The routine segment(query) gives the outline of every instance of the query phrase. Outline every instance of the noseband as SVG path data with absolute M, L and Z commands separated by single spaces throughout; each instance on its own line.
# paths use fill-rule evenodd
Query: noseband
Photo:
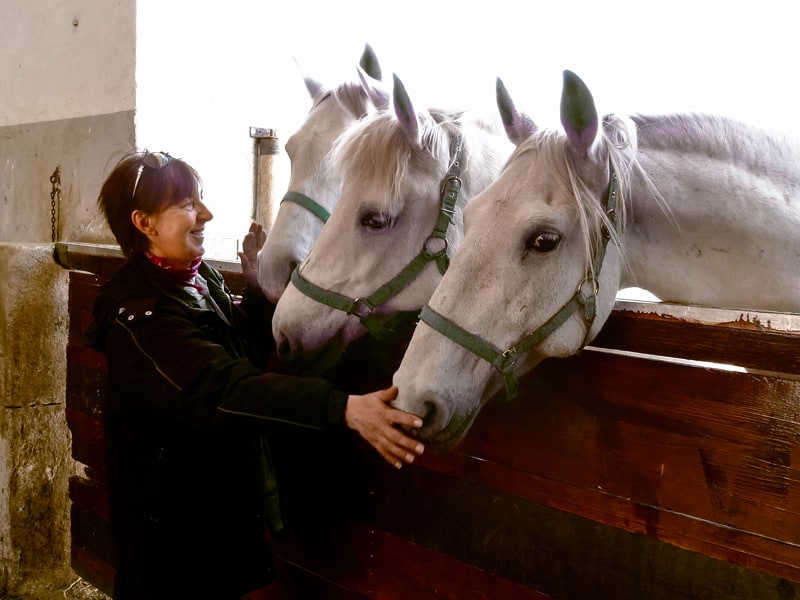
M 506 350 L 501 350 L 489 342 L 467 331 L 445 317 L 436 312 L 427 305 L 421 309 L 420 319 L 437 331 L 490 364 L 501 373 L 503 377 L 506 400 L 510 401 L 516 396 L 518 389 L 518 381 L 513 369 L 519 358 L 538 344 L 557 329 L 580 308 L 587 330 L 581 349 L 588 343 L 590 331 L 596 315 L 596 301 L 599 290 L 599 273 L 603 263 L 610 235 L 608 229 L 604 226 L 600 243 L 597 248 L 591 264 L 570 300 L 538 329 L 524 337 Z M 617 197 L 617 174 L 610 166 L 610 177 L 604 210 L 613 226 L 615 222 Z
M 297 192 L 288 191 L 281 200 L 281 204 L 284 202 L 292 202 L 306 209 L 322 220 L 323 224 L 329 219 L 330 213 L 321 205 L 309 197 L 301 193 Z
M 376 315 L 374 310 L 396 295 L 416 278 L 430 262 L 435 262 L 440 273 L 444 274 L 449 264 L 446 235 L 448 227 L 452 220 L 461 185 L 462 137 L 458 135 L 451 144 L 451 156 L 450 165 L 442 186 L 439 214 L 432 233 L 427 239 L 418 255 L 407 264 L 397 275 L 366 297 L 351 298 L 323 288 L 309 281 L 300 274 L 300 268 L 295 269 L 291 276 L 291 282 L 301 293 L 314 300 L 330 307 L 358 317 L 363 326 L 377 339 L 384 339 L 398 331 L 403 324 L 418 319 L 418 311 Z

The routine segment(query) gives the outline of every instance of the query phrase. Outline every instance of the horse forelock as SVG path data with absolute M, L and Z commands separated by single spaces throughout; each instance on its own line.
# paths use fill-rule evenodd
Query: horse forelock
M 368 98 L 360 84 L 356 82 L 349 81 L 341 83 L 334 88 L 324 88 L 321 92 L 317 94 L 313 101 L 309 112 L 312 111 L 329 98 L 333 98 L 341 105 L 351 112 L 355 117 L 360 118 L 367 114 L 369 106 Z
M 449 141 L 454 134 L 462 131 L 454 113 L 449 114 L 444 111 L 437 112 L 434 118 L 428 117 L 421 119 L 419 132 L 421 148 L 414 145 L 408 140 L 402 126 L 392 111 L 383 110 L 372 114 L 356 124 L 341 137 L 331 152 L 331 167 L 339 170 L 344 179 L 367 179 L 385 186 L 383 191 L 378 190 L 378 198 L 370 199 L 386 205 L 374 207 L 392 213 L 402 209 L 406 198 L 402 192 L 409 179 L 416 185 L 426 176 L 434 178 L 433 189 L 438 191 L 440 181 L 449 166 Z
M 367 95 L 359 83 L 355 82 L 343 82 L 333 90 L 333 94 L 339 102 L 351 111 L 355 117 L 362 118 L 367 114 L 369 104 Z
M 554 129 L 540 129 L 517 147 L 508 162 L 526 160 L 525 155 L 535 152 L 545 173 L 536 176 L 541 178 L 555 177 L 574 200 L 584 251 L 584 261 L 588 272 L 593 269 L 594 257 L 606 231 L 610 234 L 612 243 L 619 244 L 626 218 L 626 200 L 629 196 L 631 173 L 636 169 L 647 179 L 636 161 L 637 136 L 635 127 L 631 121 L 611 115 L 606 117 L 598 140 L 592 147 L 587 161 L 596 164 L 608 164 L 617 176 L 617 192 L 615 201 L 613 222 L 606 210 L 609 178 L 599 188 L 597 181 L 586 181 L 586 172 L 594 171 L 585 169 L 570 151 L 568 139 L 562 131 Z

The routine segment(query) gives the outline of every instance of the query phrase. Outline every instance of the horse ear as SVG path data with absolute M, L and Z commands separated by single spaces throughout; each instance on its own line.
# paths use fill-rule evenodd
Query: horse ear
M 382 72 L 376 55 L 373 49 L 369 44 L 365 44 L 365 48 L 360 59 L 359 64 L 366 74 L 376 80 L 382 80 Z
M 598 135 L 599 127 L 598 115 L 592 95 L 585 83 L 571 71 L 565 70 L 563 74 L 563 85 L 560 112 L 562 125 L 573 148 L 580 156 L 585 156 Z
M 296 57 L 293 57 L 295 64 L 304 80 L 305 86 L 312 100 L 316 98 L 324 88 L 323 84 L 311 77 L 306 75 L 300 65 Z
M 316 98 L 322 91 L 324 87 L 320 82 L 313 78 L 309 76 L 304 76 L 304 82 L 307 89 L 312 100 Z
M 380 81 L 374 78 L 367 73 L 362 66 L 358 65 L 357 70 L 362 88 L 371 102 L 377 109 L 382 110 L 388 108 L 390 101 L 390 95 L 388 91 L 383 88 Z
M 526 115 L 518 111 L 507 90 L 499 76 L 496 81 L 496 93 L 497 103 L 501 118 L 507 135 L 510 141 L 516 145 L 518 145 L 536 131 L 537 127 L 533 121 Z
M 402 126 L 406 134 L 408 141 L 415 147 L 421 149 L 420 128 L 419 118 L 410 100 L 404 85 L 400 79 L 394 74 L 393 94 L 394 108 L 396 115 Z

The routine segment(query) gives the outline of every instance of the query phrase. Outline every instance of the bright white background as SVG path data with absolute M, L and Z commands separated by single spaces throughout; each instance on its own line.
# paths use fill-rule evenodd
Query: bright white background
M 194 163 L 205 180 L 205 196 L 216 216 L 207 248 L 210 256 L 232 259 L 250 220 L 253 192 L 253 146 L 248 127 L 275 127 L 282 144 L 301 123 L 310 105 L 295 58 L 304 72 L 330 85 L 355 77 L 355 68 L 366 41 L 374 47 L 388 82 L 395 71 L 418 104 L 483 109 L 495 115 L 494 80 L 500 75 L 518 105 L 542 125 L 557 126 L 562 69 L 572 69 L 590 86 L 600 111 L 621 114 L 702 111 L 734 117 L 800 138 L 797 23 L 792 2 L 768 0 L 758 2 L 609 0 L 536 1 L 494 0 L 485 3 L 444 0 L 408 0 L 396 3 L 361 2 L 353 0 L 233 0 L 214 4 L 185 0 L 139 0 L 137 20 L 137 145 L 167 150 Z M 288 162 L 283 154 L 278 161 L 278 197 L 284 193 Z

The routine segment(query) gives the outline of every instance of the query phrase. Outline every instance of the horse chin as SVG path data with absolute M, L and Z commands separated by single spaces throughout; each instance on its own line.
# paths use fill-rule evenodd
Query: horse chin
M 435 450 L 442 452 L 453 450 L 466 436 L 474 421 L 479 411 L 472 411 L 462 416 L 452 418 L 443 429 L 432 436 L 425 439 L 426 444 L 430 446 Z
M 452 450 L 465 438 L 478 415 L 487 403 L 501 401 L 504 397 L 504 389 L 501 377 L 494 373 L 486 384 L 476 408 L 468 410 L 462 414 L 453 414 L 444 428 L 430 438 L 429 444 L 436 449 L 442 451 Z

